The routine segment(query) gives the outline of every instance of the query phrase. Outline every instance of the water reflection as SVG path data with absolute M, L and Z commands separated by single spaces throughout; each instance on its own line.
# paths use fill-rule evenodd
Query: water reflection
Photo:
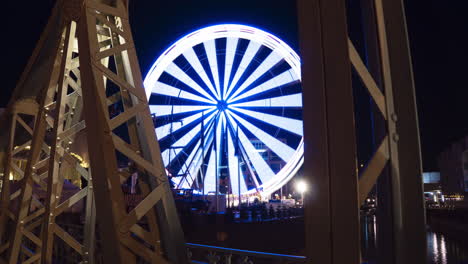
M 377 244 L 376 240 L 377 230 L 376 216 L 366 216 L 361 218 L 361 246 L 363 249 L 362 255 L 363 259 L 369 261 L 369 263 L 375 263 L 376 256 L 377 252 Z
M 447 236 L 442 232 L 435 232 L 431 230 L 427 230 L 427 264 L 468 264 L 468 241 L 459 240 Z M 370 264 L 378 264 L 377 259 L 377 244 L 376 240 L 377 236 L 377 225 L 375 216 L 365 216 L 361 218 L 361 234 L 362 240 L 361 244 L 362 248 L 362 258 Z
M 456 240 L 448 237 L 441 233 L 428 230 L 427 234 L 428 256 L 428 263 L 433 264 L 468 264 L 468 242 L 466 241 Z

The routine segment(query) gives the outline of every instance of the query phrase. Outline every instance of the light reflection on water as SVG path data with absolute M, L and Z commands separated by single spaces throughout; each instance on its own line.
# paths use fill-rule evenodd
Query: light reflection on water
M 428 229 L 427 235 L 428 263 L 433 264 L 468 264 L 468 241 L 461 241 L 452 239 L 440 233 L 434 232 Z
M 468 264 L 468 241 L 457 240 L 447 236 L 439 232 L 434 232 L 431 230 L 427 230 L 427 264 Z M 376 216 L 366 216 L 361 218 L 362 253 L 363 260 L 368 261 L 369 264 L 379 264 L 376 262 L 377 248 L 376 240 L 377 230 Z

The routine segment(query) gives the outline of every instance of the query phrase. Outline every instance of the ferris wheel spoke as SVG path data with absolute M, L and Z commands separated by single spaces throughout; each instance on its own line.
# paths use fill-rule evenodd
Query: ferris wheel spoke
M 189 124 L 182 128 L 180 128 L 176 131 L 174 131 L 168 136 L 160 139 L 160 144 L 161 150 L 165 151 L 166 149 L 173 148 L 180 148 L 185 145 L 179 145 L 186 142 L 188 141 L 178 142 L 180 141 L 184 138 L 187 140 L 190 134 L 194 135 L 199 136 L 198 134 L 199 133 L 195 134 L 194 130 L 200 129 L 200 132 L 202 129 L 200 124 L 199 126 L 199 122 L 192 122 L 193 123 Z M 212 122 L 214 121 L 213 116 L 214 118 L 214 113 L 207 118 L 203 121 L 200 118 L 200 122 L 204 122 L 204 126 L 203 130 L 205 130 L 205 126 L 206 127 L 210 125 L 210 121 Z
M 201 154 L 201 152 L 199 151 L 201 143 L 201 139 L 199 139 L 196 144 L 194 148 L 183 165 L 182 166 L 177 175 L 184 175 L 184 179 L 178 187 L 181 188 L 191 188 L 192 185 L 196 176 L 196 172 L 195 169 L 199 162 L 198 159 Z
M 204 149 L 208 149 L 208 148 L 212 143 L 213 137 L 208 137 L 208 140 L 204 140 L 200 139 L 197 143 L 197 144 L 187 160 L 184 165 L 189 171 L 190 175 L 196 176 L 202 167 L 204 160 L 207 156 L 208 151 L 204 151 Z M 183 188 L 190 188 L 190 187 L 193 183 L 193 177 L 191 182 L 187 181 L 185 182 L 189 185 L 188 186 L 182 185 Z M 213 125 L 203 134 L 210 134 L 212 129 L 213 129 Z M 184 173 L 183 172 L 183 168 L 179 171 L 179 175 Z M 203 155 L 204 152 L 204 157 Z
M 260 85 L 274 78 L 279 75 L 283 74 L 283 73 L 288 71 L 291 70 L 291 67 L 286 60 L 282 59 L 269 70 L 262 75 L 260 76 L 251 84 L 242 91 L 242 93 L 237 94 L 236 97 L 237 97 Z M 233 101 L 233 97 L 231 95 L 229 99 L 228 97 L 228 101 Z
M 237 70 L 232 80 L 226 93 L 225 99 L 226 98 L 228 98 L 230 94 L 245 71 L 252 60 L 259 50 L 261 46 L 261 45 L 256 42 L 250 41 L 243 57 L 240 64 L 237 68 Z
M 157 86 L 158 82 L 163 83 L 165 84 L 189 93 L 193 94 L 199 97 L 205 98 L 205 99 L 211 101 L 209 102 L 215 103 L 213 102 L 215 101 L 210 98 L 206 98 L 206 96 L 202 94 L 198 91 L 192 87 L 191 87 L 177 78 L 170 74 L 166 72 L 163 72 L 157 82 L 155 82 L 150 86 L 150 84 L 146 84 L 151 88 L 151 95 L 153 92 L 157 92 L 157 90 L 161 89 L 158 85 Z
M 155 85 L 159 88 L 154 90 L 153 89 L 152 95 L 159 95 L 167 96 L 171 97 L 182 98 L 195 101 L 198 102 L 213 104 L 213 101 L 209 100 L 205 98 L 186 91 L 180 89 L 166 84 L 158 81 Z M 151 100 L 153 96 L 150 97 Z
M 240 99 L 235 101 L 236 102 L 229 103 L 230 105 L 233 103 L 240 103 L 259 100 L 266 99 L 274 98 L 280 96 L 284 96 L 302 93 L 302 88 L 300 82 L 292 82 L 282 86 L 276 87 L 272 89 L 249 96 L 250 97 Z
M 191 105 L 149 105 L 151 113 L 157 114 L 155 115 L 158 116 L 163 116 L 176 114 L 190 112 L 199 110 L 214 109 L 215 109 L 215 106 L 203 105 L 195 105 L 197 106 Z
M 265 82 L 243 93 L 238 95 L 237 97 L 233 95 L 229 100 L 228 98 L 228 103 L 232 103 L 242 99 L 262 93 L 280 87 L 293 83 L 297 83 L 299 81 L 297 77 L 291 69 L 284 72 Z
M 167 149 L 163 151 L 163 154 L 167 152 L 170 153 L 171 149 L 175 151 L 173 152 L 175 155 L 169 159 L 165 160 L 164 159 L 165 164 L 169 164 L 181 150 L 185 148 L 200 132 L 201 130 L 200 126 L 196 126 L 179 139 L 168 148 Z
M 297 94 L 283 96 L 280 96 L 272 98 L 252 101 L 240 103 L 231 104 L 230 106 L 243 107 L 302 107 L 302 94 Z
M 225 98 L 225 95 L 227 92 L 228 87 L 229 83 L 229 79 L 231 75 L 232 67 L 234 62 L 234 58 L 236 53 L 236 49 L 238 44 L 238 38 L 233 38 L 229 37 L 227 38 L 226 51 L 225 67 L 224 82 L 224 90 L 222 94 L 222 100 L 226 99 Z
M 201 119 L 205 116 L 214 115 L 214 110 L 206 110 L 208 111 L 198 112 L 188 117 L 182 118 L 156 128 L 156 133 L 158 137 L 159 140 L 162 140 L 171 133 L 177 132 L 180 129 L 192 124 L 192 122 L 201 123 Z
M 148 103 L 150 105 L 182 105 L 191 106 L 206 105 L 211 107 L 215 107 L 214 103 L 209 103 L 196 101 L 179 97 L 173 97 L 161 95 L 156 95 L 152 97 L 151 97 Z
M 217 55 L 215 40 L 211 38 L 211 40 L 206 41 L 202 44 L 204 45 L 207 56 L 211 71 L 214 80 L 216 91 L 217 99 L 220 100 L 221 89 L 220 84 L 219 74 L 218 70 Z
M 213 112 L 217 110 L 213 109 L 207 109 L 205 110 L 199 110 L 182 113 L 164 116 L 159 116 L 156 118 L 155 127 L 157 129 L 163 127 L 167 125 L 171 126 L 172 124 L 173 132 L 174 130 L 189 124 L 197 119 L 201 117 L 207 117 Z M 161 136 L 159 135 L 157 136 L 161 139 L 163 138 L 158 136 Z M 161 130 L 156 130 L 159 131 Z
M 215 172 L 216 166 L 216 154 L 213 148 L 210 148 L 210 152 L 208 164 L 205 176 L 204 183 L 204 189 L 205 193 L 214 192 L 216 191 L 216 170 Z
M 279 156 L 282 160 L 287 162 L 293 155 L 295 151 L 291 147 L 279 140 L 267 133 L 263 131 L 263 130 L 248 122 L 244 119 L 236 114 L 232 112 L 230 112 L 233 118 L 237 120 L 241 124 L 263 143 L 271 150 Z
M 203 67 L 198 57 L 192 47 L 183 53 L 183 54 L 192 67 L 200 77 L 208 88 L 209 88 L 212 94 L 219 100 L 219 96 L 212 84 Z
M 232 107 L 232 110 L 237 111 L 261 121 L 265 122 L 282 129 L 291 132 L 300 136 L 303 136 L 303 123 L 301 120 L 279 116 L 257 112 L 236 107 Z
M 196 125 L 188 132 L 182 131 L 173 133 L 173 137 L 169 138 L 166 140 L 160 140 L 161 150 L 162 150 L 163 160 L 165 156 L 167 163 L 163 164 L 169 164 L 176 160 L 180 160 L 179 156 L 182 150 L 186 153 L 190 152 L 194 143 L 198 138 L 202 137 L 202 131 L 201 126 Z M 204 135 L 203 136 L 213 134 L 215 119 L 211 118 L 205 122 L 203 127 Z M 204 147 L 205 146 L 213 140 L 209 136 L 205 141 Z
M 243 91 L 262 76 L 268 71 L 276 65 L 283 59 L 280 55 L 273 51 L 268 56 L 255 70 L 232 94 L 230 97 L 234 97 Z
M 186 148 L 178 154 L 177 158 L 170 163 L 168 167 L 173 170 L 179 172 L 175 175 L 179 178 L 183 178 L 179 181 L 178 180 L 177 188 L 180 188 L 184 184 L 194 178 L 189 169 L 192 164 L 191 162 L 193 157 L 192 153 L 196 153 L 196 149 L 197 149 L 200 143 L 200 139 L 198 138 L 191 144 Z
M 170 63 L 166 69 L 166 72 L 185 84 L 192 88 L 201 94 L 214 103 L 216 103 L 216 100 L 204 89 L 189 76 L 174 63 Z
M 245 184 L 245 179 L 242 174 L 239 162 L 239 158 L 236 153 L 236 149 L 238 146 L 235 146 L 234 142 L 236 142 L 236 145 L 238 144 L 237 140 L 234 140 L 232 133 L 228 128 L 228 158 L 229 176 L 231 185 L 232 193 L 239 195 L 247 191 L 246 182 Z M 239 186 L 240 188 L 240 194 L 239 191 Z
M 243 107 L 240 109 L 245 109 L 261 113 L 270 114 L 272 115 L 281 116 L 294 119 L 302 120 L 302 108 L 298 107 Z M 230 105 L 230 109 L 240 108 L 241 107 L 231 106 Z
M 217 177 L 219 177 L 220 171 L 220 167 L 222 166 L 221 161 L 223 152 L 222 147 L 223 124 L 223 120 L 222 116 L 224 115 L 220 115 L 219 114 L 220 118 L 217 118 L 216 127 L 216 132 L 215 130 L 216 135 L 214 145 L 214 150 L 216 153 L 216 164 L 217 166 L 215 168 Z M 218 187 L 218 192 L 219 190 L 219 186 Z M 218 183 L 219 184 L 219 180 Z
M 230 121 L 234 128 L 239 127 L 238 131 L 239 142 L 245 150 L 246 154 L 247 152 L 248 159 L 253 165 L 262 182 L 265 183 L 271 179 L 275 174 L 270 167 L 259 153 L 245 134 L 241 125 L 240 127 L 239 123 L 233 118 L 231 113 L 229 111 L 227 115 L 229 121 Z

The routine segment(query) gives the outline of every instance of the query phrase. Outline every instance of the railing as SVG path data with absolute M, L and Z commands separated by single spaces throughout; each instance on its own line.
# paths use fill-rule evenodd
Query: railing
M 252 251 L 236 249 L 220 247 L 204 245 L 199 244 L 187 243 L 188 254 L 192 264 L 301 264 L 306 262 L 306 258 L 303 256 L 286 255 L 280 254 Z

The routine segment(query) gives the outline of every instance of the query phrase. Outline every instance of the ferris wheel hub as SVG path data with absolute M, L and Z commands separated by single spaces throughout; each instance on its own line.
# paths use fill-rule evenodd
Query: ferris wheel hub
M 229 107 L 228 103 L 224 100 L 219 100 L 217 104 L 217 109 L 221 112 L 222 112 L 228 109 Z

